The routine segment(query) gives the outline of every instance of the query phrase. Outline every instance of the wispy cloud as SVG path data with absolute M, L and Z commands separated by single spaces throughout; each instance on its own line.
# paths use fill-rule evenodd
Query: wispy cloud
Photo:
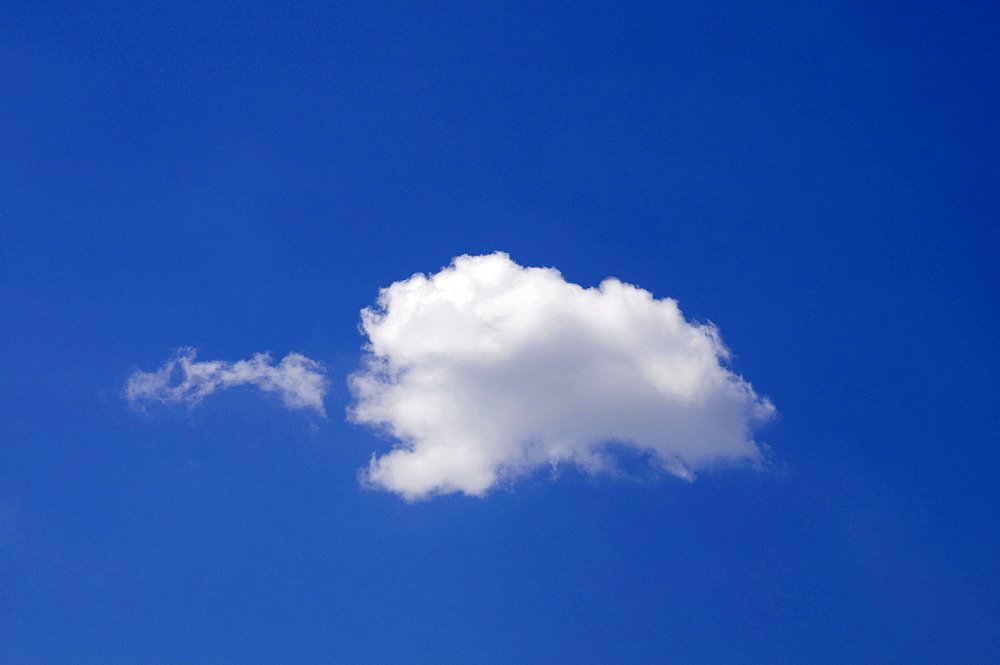
M 205 397 L 219 390 L 241 385 L 252 385 L 263 391 L 277 393 L 288 408 L 310 408 L 325 417 L 323 399 L 327 389 L 327 382 L 320 364 L 300 354 L 290 352 L 276 366 L 268 353 L 258 353 L 248 360 L 234 362 L 220 361 L 196 361 L 196 349 L 181 348 L 157 370 L 152 372 L 136 371 L 128 378 L 125 388 L 125 397 L 134 408 L 149 402 L 195 405 Z
M 721 462 L 761 463 L 764 454 L 752 436 L 752 426 L 771 417 L 775 408 L 725 365 L 729 355 L 714 325 L 688 322 L 671 298 L 656 299 L 648 292 L 610 277 L 595 289 L 567 283 L 556 269 L 520 267 L 502 252 L 484 256 L 462 256 L 435 275 L 418 274 L 381 290 L 377 308 L 362 311 L 362 329 L 369 339 L 364 367 L 349 378 L 355 401 L 348 414 L 352 421 L 379 428 L 396 440 L 392 451 L 373 458 L 361 475 L 368 485 L 397 493 L 409 500 L 456 491 L 475 496 L 544 465 L 574 464 L 593 473 L 616 468 L 608 443 L 631 446 L 667 472 L 690 479 L 698 469 Z

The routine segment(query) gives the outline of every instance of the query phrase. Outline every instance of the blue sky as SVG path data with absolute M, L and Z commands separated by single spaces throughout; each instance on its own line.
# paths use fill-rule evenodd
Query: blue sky
M 1000 660 L 997 308 L 998 17 L 992 4 L 834 3 L 194 3 L 13 2 L 0 23 L 0 321 L 0 665 L 66 663 L 986 663 Z M 626 445 L 612 448 L 625 474 L 531 464 L 479 496 L 436 490 L 411 502 L 389 483 L 358 482 L 394 448 L 392 436 L 345 417 L 356 401 L 347 378 L 366 365 L 360 310 L 375 306 L 380 290 L 420 272 L 433 276 L 459 256 L 498 252 L 524 267 L 555 267 L 567 283 L 596 288 L 608 276 L 677 302 L 689 322 L 715 324 L 733 355 L 726 366 L 777 408 L 752 434 L 768 461 L 756 465 L 746 440 L 738 463 L 707 465 L 688 483 Z M 204 361 L 240 361 L 269 350 L 275 363 L 294 352 L 326 368 L 325 410 L 290 408 L 282 393 L 229 383 L 198 403 L 128 405 L 124 388 L 136 371 L 151 372 L 188 346 Z

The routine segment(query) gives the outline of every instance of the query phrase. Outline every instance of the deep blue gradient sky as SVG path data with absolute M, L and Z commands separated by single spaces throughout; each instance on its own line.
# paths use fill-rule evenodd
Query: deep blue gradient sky
M 1000 661 L 1000 471 L 998 375 L 1000 18 L 995 4 L 677 2 L 417 3 L 81 3 L 7 2 L 0 23 L 0 386 L 0 664 L 493 663 L 987 663 Z M 587 287 L 610 275 L 679 301 L 687 316 L 716 323 L 735 354 L 732 366 L 778 406 L 779 418 L 758 435 L 772 447 L 770 471 L 722 470 L 689 483 L 668 476 L 624 481 L 566 470 L 555 480 L 542 473 L 483 499 L 449 495 L 414 504 L 357 485 L 356 471 L 391 443 L 344 420 L 348 376 L 361 359 L 358 312 L 394 281 L 443 267 L 456 255 L 506 251 L 522 265 L 555 267 Z M 130 410 L 120 394 L 130 371 L 156 368 L 179 346 L 196 346 L 204 359 L 238 360 L 262 350 L 303 353 L 329 367 L 328 420 L 294 411 L 247 388 L 219 393 L 195 408 Z

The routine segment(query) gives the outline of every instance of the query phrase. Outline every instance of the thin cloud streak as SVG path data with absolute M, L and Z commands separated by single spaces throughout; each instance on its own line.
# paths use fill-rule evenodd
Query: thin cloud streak
M 323 401 L 328 385 L 322 365 L 298 353 L 289 353 L 275 366 L 269 353 L 258 353 L 248 360 L 232 361 L 195 361 L 197 350 L 187 347 L 180 349 L 156 371 L 148 372 L 137 370 L 130 375 L 125 386 L 125 398 L 133 408 L 140 408 L 148 402 L 194 406 L 207 396 L 219 390 L 242 385 L 252 385 L 265 392 L 277 393 L 289 409 L 308 408 L 325 417 Z

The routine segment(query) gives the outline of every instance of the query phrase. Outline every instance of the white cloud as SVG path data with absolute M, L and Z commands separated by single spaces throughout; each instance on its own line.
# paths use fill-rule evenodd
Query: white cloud
M 290 352 L 276 366 L 268 353 L 256 353 L 251 359 L 234 362 L 220 361 L 195 362 L 196 350 L 182 347 L 159 369 L 153 372 L 135 371 L 126 382 L 125 397 L 134 408 L 146 402 L 181 403 L 193 406 L 215 391 L 239 385 L 252 385 L 263 391 L 278 393 L 288 408 L 310 408 L 325 416 L 323 400 L 328 385 L 320 364 L 300 354 Z
M 762 463 L 764 455 L 752 436 L 752 426 L 772 417 L 775 408 L 725 365 L 729 355 L 713 325 L 687 322 L 672 298 L 655 299 L 649 292 L 609 277 L 596 289 L 566 282 L 556 269 L 520 267 L 502 252 L 484 256 L 462 256 L 433 276 L 418 274 L 381 290 L 377 308 L 362 310 L 362 331 L 369 337 L 365 365 L 349 379 L 355 399 L 348 416 L 354 422 L 376 427 L 395 439 L 392 451 L 375 457 L 360 475 L 367 485 L 398 493 L 408 500 L 457 491 L 476 496 L 545 465 L 574 464 L 591 473 L 616 469 L 609 443 L 630 446 L 673 475 L 692 479 L 697 470 L 722 462 Z

